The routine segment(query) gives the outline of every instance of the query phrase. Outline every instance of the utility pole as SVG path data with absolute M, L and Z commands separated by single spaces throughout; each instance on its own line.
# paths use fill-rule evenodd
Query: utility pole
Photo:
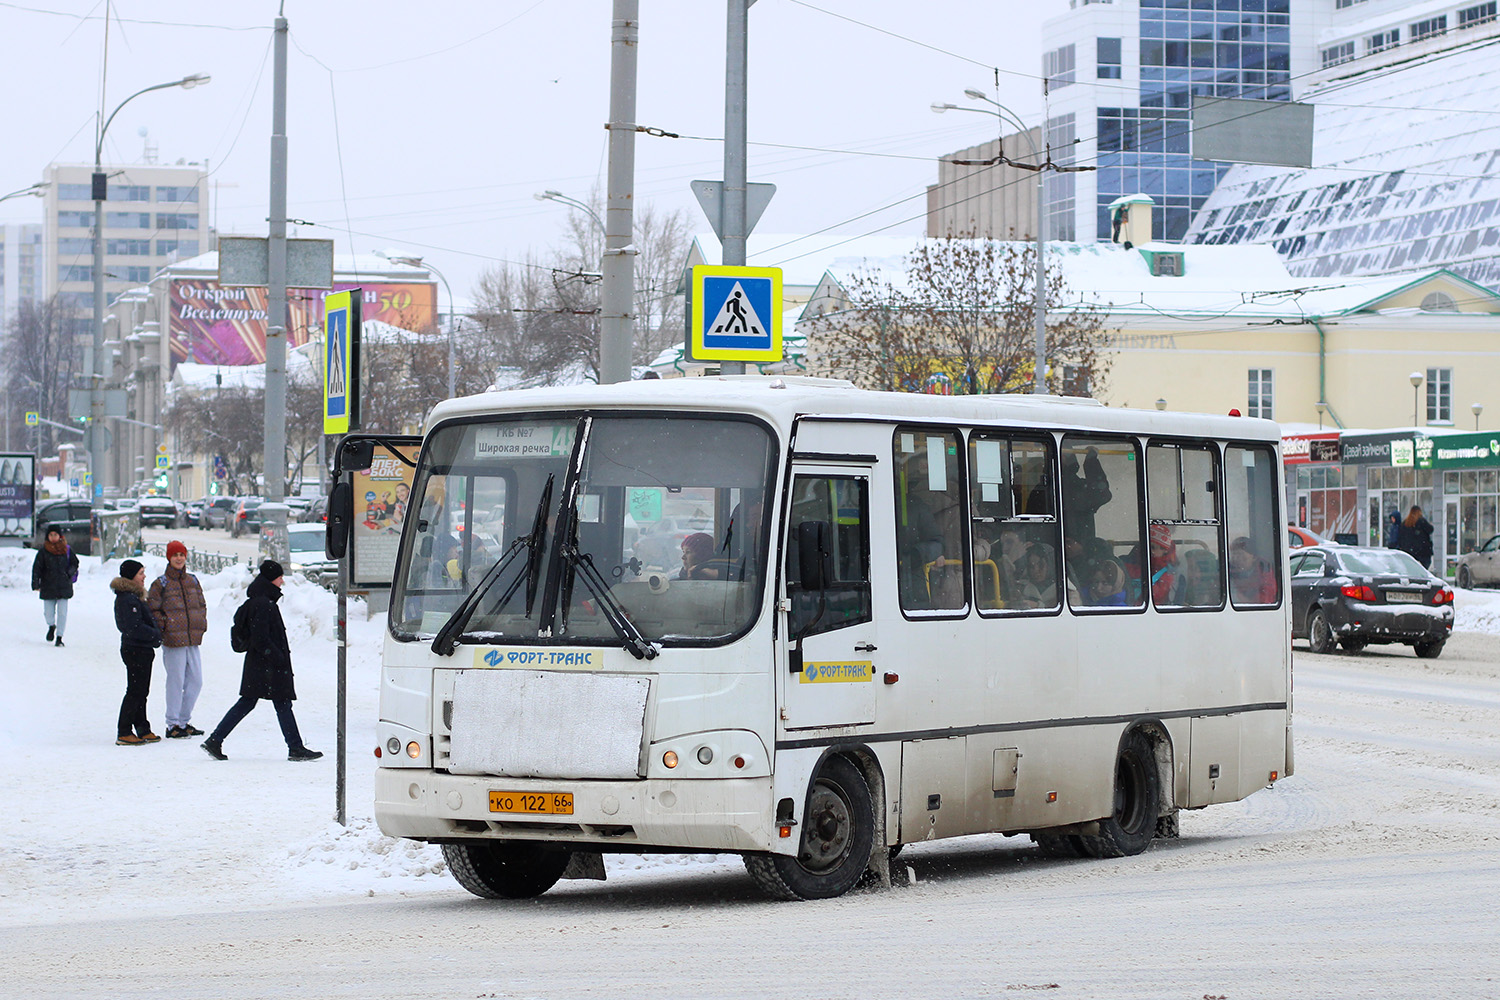
M 288 21 L 279 14 L 274 23 L 273 125 L 271 139 L 268 258 L 268 327 L 266 336 L 264 406 L 264 503 L 262 509 L 262 555 L 283 563 L 288 560 L 285 504 L 286 368 L 286 342 L 288 310 L 286 280 L 287 265 L 286 218 L 287 156 L 286 113 Z
M 601 264 L 602 272 L 599 379 L 602 385 L 630 380 L 633 338 L 634 280 L 633 201 L 639 0 L 614 0 L 611 41 L 611 86 L 609 119 L 607 195 L 605 221 L 605 247 Z
M 741 266 L 746 264 L 747 122 L 748 8 L 755 0 L 727 0 L 724 157 L 722 203 L 721 264 Z M 741 361 L 725 361 L 719 366 L 723 374 L 745 374 L 745 363 Z

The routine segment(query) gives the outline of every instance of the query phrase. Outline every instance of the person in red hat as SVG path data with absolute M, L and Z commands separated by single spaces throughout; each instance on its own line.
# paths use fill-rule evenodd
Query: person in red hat
M 201 643 L 207 628 L 206 601 L 199 580 L 186 569 L 188 554 L 186 546 L 178 540 L 171 540 L 166 547 L 168 566 L 165 572 L 152 583 L 147 598 L 147 603 L 163 636 L 163 663 L 166 674 L 166 738 L 184 738 L 201 735 L 203 731 L 192 726 L 191 715 L 202 686 Z
M 1150 581 L 1153 603 L 1158 605 L 1179 603 L 1175 590 L 1178 577 L 1177 552 L 1171 528 L 1165 524 L 1152 524 L 1149 531 L 1151 576 Z

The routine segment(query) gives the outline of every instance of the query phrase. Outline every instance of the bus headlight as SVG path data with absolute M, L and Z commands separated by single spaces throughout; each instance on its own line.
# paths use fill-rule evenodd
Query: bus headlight
M 418 759 L 421 755 L 421 747 L 418 741 L 410 741 L 405 748 L 408 756 L 413 759 Z
M 678 754 L 672 750 L 667 750 L 663 755 L 662 759 L 664 766 L 670 769 L 676 768 L 678 761 Z
M 388 753 L 392 756 L 398 756 L 401 752 L 401 743 L 399 739 L 395 737 L 391 737 L 387 742 L 386 748 Z
M 697 749 L 696 757 L 700 764 L 707 765 L 713 761 L 714 754 L 711 748 L 707 746 L 702 746 Z

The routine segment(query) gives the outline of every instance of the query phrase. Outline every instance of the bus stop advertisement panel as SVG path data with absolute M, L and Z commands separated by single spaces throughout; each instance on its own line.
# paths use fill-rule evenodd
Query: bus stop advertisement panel
M 19 545 L 22 540 L 32 538 L 35 509 L 35 457 L 28 453 L 2 453 L 0 457 L 0 545 Z

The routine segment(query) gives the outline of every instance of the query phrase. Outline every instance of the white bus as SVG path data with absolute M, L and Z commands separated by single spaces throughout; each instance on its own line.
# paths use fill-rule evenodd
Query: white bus
M 1291 671 L 1278 427 L 1270 421 L 1107 408 L 1091 400 L 1025 396 L 950 397 L 870 392 L 833 380 L 747 376 L 516 391 L 447 401 L 430 414 L 405 520 L 383 653 L 375 814 L 384 833 L 439 844 L 458 882 L 481 897 L 519 898 L 542 893 L 562 877 L 603 877 L 603 852 L 739 852 L 759 885 L 782 899 L 836 897 L 866 875 L 889 884 L 889 860 L 902 844 L 984 832 L 1029 834 L 1046 853 L 1119 858 L 1177 831 L 1177 811 L 1238 800 L 1292 772 Z

